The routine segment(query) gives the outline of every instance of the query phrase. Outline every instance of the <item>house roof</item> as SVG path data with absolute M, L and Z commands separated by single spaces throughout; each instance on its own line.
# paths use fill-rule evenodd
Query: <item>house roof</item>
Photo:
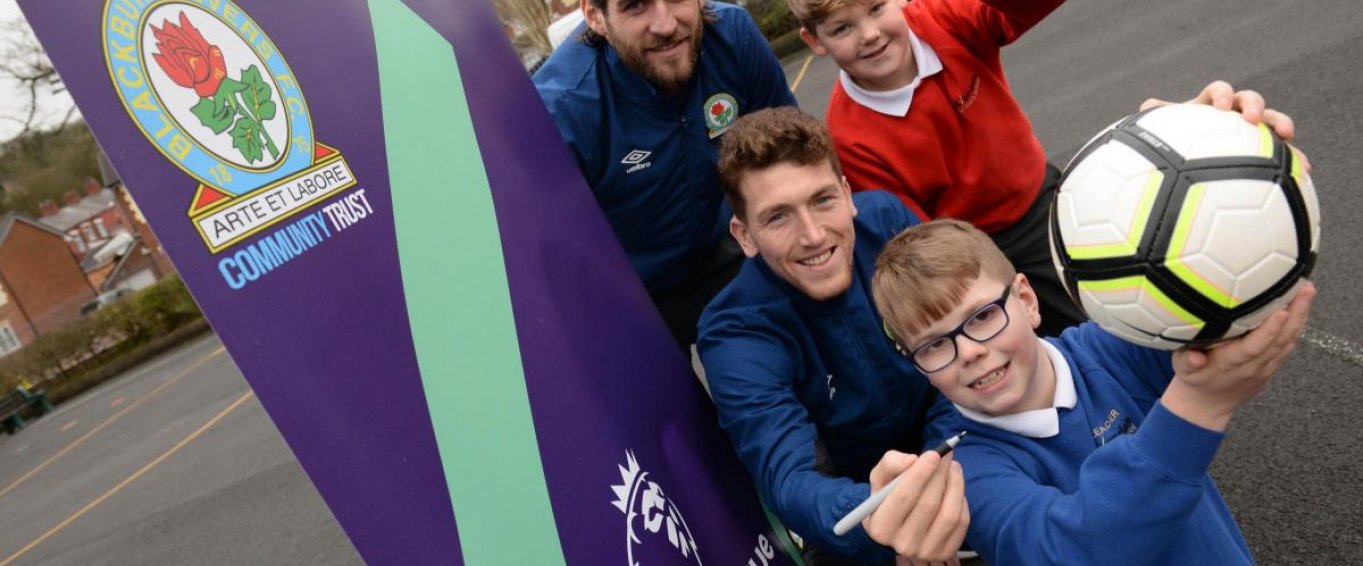
M 64 240 L 66 236 L 63 232 L 58 231 L 51 226 L 35 220 L 31 218 L 17 213 L 11 212 L 0 217 L 0 245 L 3 245 L 15 223 L 20 222 L 30 225 Z
M 111 189 L 105 188 L 94 194 L 86 196 L 74 205 L 64 206 L 55 214 L 41 218 L 41 222 L 63 233 L 75 226 L 106 210 L 114 205 L 115 194 Z
M 98 249 L 89 254 L 81 264 L 82 269 L 87 272 L 102 264 L 113 260 L 125 254 L 137 240 L 128 230 L 120 230 L 110 235 L 108 241 Z
M 117 263 L 100 286 L 101 292 L 110 290 L 110 283 L 116 281 L 126 267 L 133 254 L 129 253 L 133 248 L 141 243 L 141 236 L 133 235 L 131 241 L 125 249 L 123 254 L 117 257 Z

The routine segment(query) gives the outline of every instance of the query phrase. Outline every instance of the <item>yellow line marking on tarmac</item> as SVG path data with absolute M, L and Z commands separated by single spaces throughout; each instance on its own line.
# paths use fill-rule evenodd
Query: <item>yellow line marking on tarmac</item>
M 221 347 L 204 357 L 176 375 L 171 379 L 158 386 L 67 445 L 58 452 L 0 490 L 0 498 L 2 498 L 21 484 L 56 461 L 117 420 L 144 402 L 176 382 L 214 357 L 224 352 L 226 348 Z
M 806 73 L 815 55 L 811 54 L 806 59 L 803 64 L 801 69 L 792 83 L 790 87 L 791 93 L 795 92 Z
M 196 439 L 248 400 L 254 395 L 253 391 L 247 391 L 227 407 L 186 437 L 107 491 L 28 544 L 0 562 L 0 566 L 7 566 L 69 525 L 73 522 L 123 489 L 137 479 Z

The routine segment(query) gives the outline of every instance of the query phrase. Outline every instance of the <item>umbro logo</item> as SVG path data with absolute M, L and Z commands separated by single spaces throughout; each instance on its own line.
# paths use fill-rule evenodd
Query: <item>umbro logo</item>
M 622 164 L 631 165 L 638 164 L 642 162 L 650 156 L 651 152 L 636 149 L 627 154 L 621 161 Z
M 626 170 L 627 175 L 639 170 L 649 168 L 652 162 L 646 161 L 651 155 L 650 151 L 639 150 L 637 149 L 628 153 L 621 161 L 622 164 L 629 166 Z

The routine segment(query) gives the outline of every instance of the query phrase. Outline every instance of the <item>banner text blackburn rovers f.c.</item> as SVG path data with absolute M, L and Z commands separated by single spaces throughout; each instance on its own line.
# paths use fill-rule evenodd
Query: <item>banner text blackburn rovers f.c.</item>
M 480 0 L 68 0 L 19 2 L 93 130 L 214 327 L 363 558 L 377 564 L 767 565 L 792 563 L 783 533 L 768 520 L 686 361 L 677 350 L 580 177 L 489 6 Z

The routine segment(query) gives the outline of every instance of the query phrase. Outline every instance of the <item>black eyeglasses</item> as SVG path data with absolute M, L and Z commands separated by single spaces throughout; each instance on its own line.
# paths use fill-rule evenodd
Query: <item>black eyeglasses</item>
M 999 298 L 979 308 L 954 329 L 911 351 L 907 350 L 886 323 L 882 323 L 884 330 L 898 351 L 910 359 L 922 373 L 931 373 L 939 371 L 954 363 L 958 356 L 956 337 L 962 335 L 978 343 L 983 343 L 997 336 L 1007 327 L 1010 321 L 1005 306 L 1010 294 L 1012 285 L 1006 286 Z

